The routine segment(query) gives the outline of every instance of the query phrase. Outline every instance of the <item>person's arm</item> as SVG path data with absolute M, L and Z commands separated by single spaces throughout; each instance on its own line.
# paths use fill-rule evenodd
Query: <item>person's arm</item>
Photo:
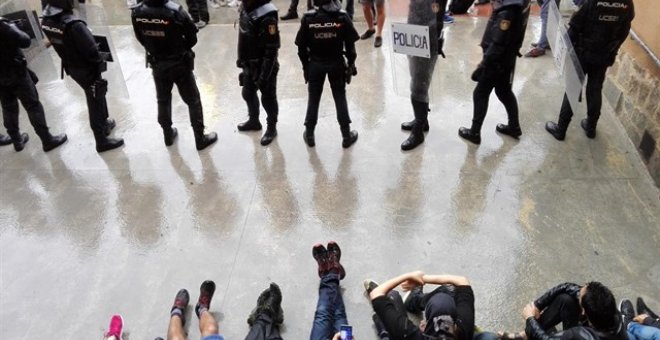
M 70 31 L 77 49 L 85 61 L 86 60 L 89 64 L 98 65 L 103 64 L 105 61 L 101 55 L 97 44 L 91 32 L 83 22 L 79 21 L 71 24 Z
M 469 286 L 470 284 L 469 280 L 466 277 L 454 275 L 423 275 L 424 284 L 435 284 L 439 285 L 444 284 L 450 284 L 456 286 Z
M 22 48 L 27 48 L 31 45 L 31 40 L 30 36 L 18 28 L 15 24 L 8 21 L 3 21 L 0 25 L 0 38 L 5 41 L 9 41 L 10 43 L 14 43 L 17 47 Z
M 301 21 L 301 25 L 298 32 L 296 36 L 295 43 L 298 48 L 298 55 L 300 60 L 302 64 L 304 79 L 307 84 L 308 76 L 309 52 L 307 37 L 307 27 L 306 18 L 304 15 Z
M 354 26 L 347 14 L 346 21 L 344 39 L 345 53 L 347 60 L 348 65 L 354 66 L 357 55 L 355 47 L 355 42 L 359 39 L 359 35 Z
M 654 319 L 646 314 L 642 314 L 635 317 L 634 320 L 643 325 L 652 327 L 656 328 L 660 328 L 660 319 Z
M 182 32 L 184 36 L 186 42 L 186 46 L 189 50 L 197 44 L 198 40 L 197 36 L 198 30 L 189 14 L 181 6 L 176 16 L 178 21 L 182 24 Z
M 581 331 L 582 327 L 575 327 L 565 331 L 550 334 L 545 331 L 540 325 L 537 319 L 530 315 L 526 320 L 525 332 L 527 336 L 528 340 L 561 340 L 576 339 L 585 338 L 580 336 L 584 331 L 586 335 L 586 330 L 582 330 Z
M 276 15 L 274 16 L 269 15 L 262 20 L 260 29 L 262 31 L 260 35 L 264 40 L 265 51 L 258 80 L 258 83 L 264 83 L 270 78 L 275 66 L 278 55 L 278 51 L 281 45 L 278 24 L 278 20 Z
M 384 296 L 390 291 L 402 283 L 408 281 L 416 283 L 418 285 L 424 285 L 424 279 L 423 281 L 424 274 L 420 271 L 416 271 L 400 275 L 385 282 L 381 284 L 370 292 L 369 296 L 372 301 L 380 296 Z
M 549 306 L 556 297 L 561 294 L 566 294 L 578 300 L 580 288 L 582 287 L 574 283 L 567 282 L 558 285 L 550 289 L 540 297 L 535 300 L 533 304 L 540 311 L 544 310 L 548 306 Z
M 487 69 L 498 66 L 505 54 L 509 53 L 511 41 L 513 37 L 512 30 L 515 28 L 511 27 L 519 15 L 520 10 L 520 6 L 507 6 L 495 14 L 495 25 L 494 32 L 491 33 L 491 41 L 484 53 L 483 59 L 479 66 Z
M 570 40 L 574 47 L 578 40 L 580 35 L 583 31 L 588 18 L 589 12 L 591 8 L 591 0 L 587 0 L 578 10 L 578 11 L 574 13 L 569 22 L 568 35 Z

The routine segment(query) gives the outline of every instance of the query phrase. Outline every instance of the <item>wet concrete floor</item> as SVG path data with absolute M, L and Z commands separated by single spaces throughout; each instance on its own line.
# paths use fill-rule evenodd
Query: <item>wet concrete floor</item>
M 407 136 L 398 125 L 412 116 L 409 100 L 402 93 L 408 84 L 393 74 L 391 64 L 406 70 L 404 58 L 391 56 L 388 39 L 380 50 L 372 47 L 373 40 L 357 42 L 359 74 L 347 89 L 351 118 L 361 137 L 351 149 L 342 149 L 329 87 L 325 89 L 317 132 L 317 148 L 309 148 L 301 141 L 307 92 L 293 42 L 298 22 L 283 22 L 279 83 L 280 122 L 278 139 L 268 147 L 259 146 L 260 133 L 238 133 L 235 126 L 247 116 L 234 65 L 237 32 L 231 24 L 211 25 L 200 32 L 196 68 L 208 129 L 219 133 L 219 143 L 205 151 L 196 152 L 185 105 L 174 95 L 174 119 L 181 136 L 171 148 L 165 148 L 156 118 L 155 90 L 149 70 L 144 68 L 144 51 L 135 40 L 131 29 L 114 18 L 109 29 L 122 67 L 111 65 L 109 107 L 118 124 L 114 134 L 126 139 L 126 147 L 100 155 L 95 152 L 82 91 L 69 79 L 57 81 L 57 59 L 45 52 L 31 65 L 43 79 L 38 86 L 53 132 L 67 132 L 70 142 L 45 155 L 24 113 L 20 124 L 32 138 L 23 152 L 15 153 L 11 147 L 0 147 L 0 339 L 99 339 L 113 313 L 124 315 L 126 339 L 149 339 L 165 335 L 171 303 L 178 288 L 188 288 L 195 300 L 202 280 L 214 279 L 218 287 L 211 309 L 220 321 L 221 332 L 231 340 L 247 334 L 246 318 L 261 291 L 273 280 L 283 288 L 285 319 L 282 335 L 288 339 L 307 339 L 316 305 L 318 279 L 311 249 L 313 243 L 335 240 L 342 246 L 347 277 L 342 283 L 349 320 L 358 339 L 376 339 L 371 323 L 371 308 L 363 294 L 362 282 L 366 277 L 380 281 L 405 271 L 420 269 L 430 273 L 454 273 L 469 276 L 476 292 L 477 323 L 484 329 L 523 329 L 520 308 L 547 288 L 559 282 L 600 280 L 611 287 L 618 298 L 644 296 L 652 307 L 660 310 L 660 225 L 659 192 L 611 109 L 605 104 L 597 138 L 589 141 L 574 120 L 565 142 L 557 142 L 542 129 L 545 122 L 556 118 L 563 92 L 550 56 L 519 60 L 514 87 L 520 106 L 523 134 L 519 141 L 495 133 L 495 124 L 506 120 L 505 110 L 493 94 L 479 147 L 462 141 L 456 134 L 458 126 L 470 124 L 474 83 L 468 77 L 480 58 L 478 44 L 486 19 L 459 17 L 447 30 L 447 59 L 439 60 L 434 78 L 429 131 L 425 144 L 411 152 L 400 152 L 399 145 Z M 532 17 L 523 50 L 541 30 L 538 17 Z M 191 340 L 200 337 L 193 314 L 188 325 Z M 129 14 L 115 4 L 115 17 Z

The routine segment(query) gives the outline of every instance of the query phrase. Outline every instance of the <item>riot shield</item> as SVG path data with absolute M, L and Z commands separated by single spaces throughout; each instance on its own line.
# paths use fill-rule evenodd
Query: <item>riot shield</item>
M 389 35 L 384 37 L 390 42 L 391 49 L 390 54 L 394 91 L 398 96 L 412 97 L 420 101 L 429 102 L 429 97 L 432 97 L 432 78 L 438 56 L 438 24 L 436 19 L 438 12 L 443 10 L 437 0 L 389 0 L 387 4 L 387 14 L 391 24 Z
M 572 43 L 569 37 L 562 19 L 561 13 L 555 3 L 551 0 L 548 16 L 547 35 L 552 51 L 555 65 L 564 84 L 566 94 L 574 114 L 584 111 L 579 104 L 581 91 L 584 83 L 585 77 L 584 73 Z
M 30 67 L 38 76 L 41 82 L 49 82 L 55 80 L 59 77 L 59 68 L 51 56 L 47 51 L 46 41 L 42 32 L 37 12 L 28 1 L 20 0 L 10 0 L 0 3 L 0 16 L 1 16 L 15 23 L 17 27 L 29 35 L 33 39 L 29 48 L 23 50 Z
M 114 46 L 110 27 L 107 23 L 105 10 L 103 7 L 89 3 L 80 3 L 78 9 L 80 18 L 86 21 L 88 27 L 92 33 L 101 53 L 105 55 L 107 61 L 107 71 L 103 73 L 103 78 L 108 79 L 108 91 L 107 96 L 119 99 L 128 99 L 129 95 L 118 55 Z

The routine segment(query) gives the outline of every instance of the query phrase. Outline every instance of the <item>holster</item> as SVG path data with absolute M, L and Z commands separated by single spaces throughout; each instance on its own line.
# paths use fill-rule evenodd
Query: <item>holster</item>
M 107 93 L 108 87 L 108 83 L 107 79 L 99 78 L 91 85 L 91 89 L 95 98 L 98 98 L 103 96 Z

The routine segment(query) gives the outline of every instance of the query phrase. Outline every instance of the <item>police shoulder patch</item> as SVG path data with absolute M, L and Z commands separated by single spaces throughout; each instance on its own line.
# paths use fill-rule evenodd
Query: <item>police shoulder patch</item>
M 499 26 L 500 30 L 505 31 L 506 31 L 510 28 L 511 24 L 511 21 L 509 20 L 501 20 Z
M 268 25 L 268 31 L 270 35 L 275 35 L 277 32 L 277 26 L 275 24 L 272 24 Z

